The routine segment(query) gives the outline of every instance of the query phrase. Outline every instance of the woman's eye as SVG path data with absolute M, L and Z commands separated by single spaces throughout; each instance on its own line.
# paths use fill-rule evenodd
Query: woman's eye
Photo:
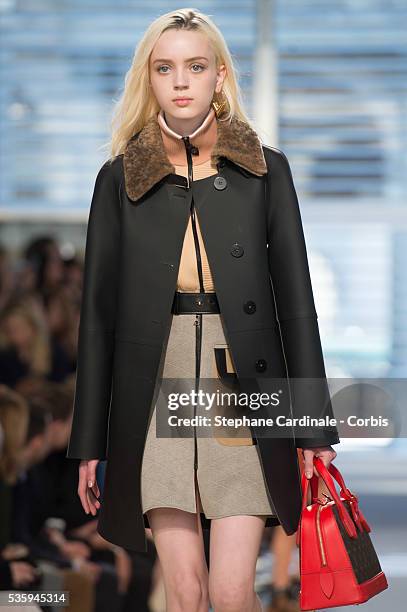
M 167 65 L 162 65 L 158 67 L 157 71 L 165 74 L 166 72 L 167 74 L 168 70 L 164 70 L 164 71 L 161 69 L 167 69 L 170 67 Z M 193 70 L 193 72 L 200 72 L 204 70 L 205 68 L 205 67 L 199 64 L 195 64 L 191 67 L 194 68 L 196 67 L 200 69 L 198 70 Z

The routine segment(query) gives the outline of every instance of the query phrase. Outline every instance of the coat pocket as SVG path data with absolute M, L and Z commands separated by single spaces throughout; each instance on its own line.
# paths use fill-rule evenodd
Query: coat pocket
M 229 347 L 228 345 L 218 345 L 213 346 L 213 378 L 219 379 L 222 383 L 220 391 L 224 393 L 239 393 L 238 378 L 234 368 Z M 249 427 L 243 426 L 235 429 L 230 427 L 213 426 L 213 437 L 221 444 L 228 446 L 250 446 L 255 444 Z M 230 406 L 226 401 L 217 407 L 217 414 L 222 415 L 228 418 L 233 418 L 238 412 L 232 402 Z M 227 437 L 221 437 L 222 430 L 228 433 Z

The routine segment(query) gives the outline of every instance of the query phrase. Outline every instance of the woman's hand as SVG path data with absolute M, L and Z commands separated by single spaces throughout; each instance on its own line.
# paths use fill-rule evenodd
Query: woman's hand
M 30 584 L 38 579 L 38 569 L 31 564 L 24 561 L 11 561 L 10 564 L 10 569 L 11 577 L 13 588 L 18 588 L 23 587 Z
M 86 514 L 90 512 L 95 516 L 97 511 L 100 507 L 100 503 L 98 500 L 100 493 L 96 479 L 96 470 L 99 460 L 95 459 L 96 460 L 81 460 L 79 467 L 79 473 L 78 494 Z
M 336 451 L 330 446 L 325 446 L 323 447 L 319 447 L 306 449 L 302 449 L 304 458 L 304 468 L 305 474 L 308 479 L 312 478 L 313 474 L 319 477 L 319 475 L 314 465 L 313 460 L 314 455 L 318 457 L 323 461 L 324 465 L 328 468 L 330 463 L 337 455 Z

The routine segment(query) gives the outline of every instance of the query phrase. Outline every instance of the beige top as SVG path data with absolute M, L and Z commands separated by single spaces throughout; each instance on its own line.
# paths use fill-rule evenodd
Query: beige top
M 217 137 L 217 125 L 216 116 L 212 105 L 210 110 L 200 126 L 189 136 L 191 144 L 199 148 L 199 156 L 192 155 L 193 167 L 193 181 L 217 174 L 217 168 L 212 166 L 210 156 Z M 200 292 L 198 271 L 191 217 L 190 216 L 184 240 L 177 283 L 177 290 L 183 292 Z M 157 119 L 160 126 L 165 149 L 168 157 L 175 167 L 176 174 L 188 177 L 188 170 L 185 146 L 181 135 L 173 131 L 166 123 L 162 108 L 157 115 Z M 205 291 L 215 291 L 211 272 L 199 224 L 197 213 L 195 217 L 200 249 L 204 287 Z

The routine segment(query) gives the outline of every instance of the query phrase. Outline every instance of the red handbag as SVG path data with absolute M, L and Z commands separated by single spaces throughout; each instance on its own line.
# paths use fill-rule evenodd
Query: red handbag
M 312 610 L 358 604 L 365 602 L 388 587 L 387 579 L 381 568 L 377 555 L 369 535 L 371 529 L 358 505 L 358 497 L 347 488 L 339 471 L 331 462 L 327 470 L 321 459 L 314 456 L 314 466 L 328 488 L 330 496 L 324 493 L 325 499 L 318 498 L 318 477 L 314 474 L 310 480 L 302 472 L 302 509 L 296 540 L 300 556 L 300 610 Z M 311 485 L 311 503 L 307 505 L 309 481 Z M 339 496 L 332 475 L 341 487 Z

